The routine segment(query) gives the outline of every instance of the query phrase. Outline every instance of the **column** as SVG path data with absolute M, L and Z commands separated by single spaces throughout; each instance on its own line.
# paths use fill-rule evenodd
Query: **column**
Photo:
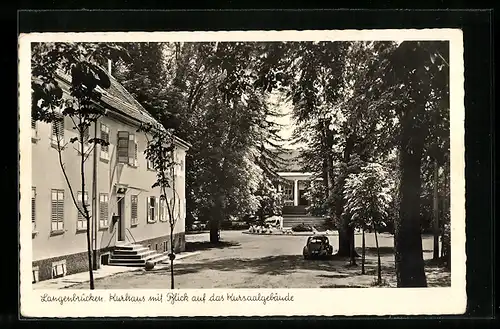
M 298 206 L 299 204 L 299 189 L 298 180 L 294 180 L 294 206 Z
M 277 188 L 278 192 L 282 192 L 282 187 L 281 183 L 278 183 Z

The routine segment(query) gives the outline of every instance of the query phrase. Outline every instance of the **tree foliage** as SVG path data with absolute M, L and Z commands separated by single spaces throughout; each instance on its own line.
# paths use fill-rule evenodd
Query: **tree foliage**
M 358 174 L 351 174 L 347 177 L 344 189 L 344 196 L 347 200 L 345 210 L 349 217 L 352 226 L 358 228 L 372 230 L 376 230 L 387 225 L 385 221 L 389 218 L 390 209 L 394 187 L 394 183 L 388 170 L 381 165 L 376 163 L 370 163 L 361 168 Z
M 269 94 L 273 87 L 272 79 L 262 78 L 270 75 L 266 57 L 275 51 L 275 44 L 225 43 L 157 43 L 153 44 L 134 44 L 127 46 L 137 60 L 117 64 L 117 76 L 165 127 L 174 128 L 176 135 L 192 144 L 186 160 L 186 177 L 188 217 L 187 224 L 196 218 L 212 222 L 212 240 L 217 240 L 216 232 L 221 221 L 227 218 L 257 211 L 260 206 L 256 191 L 268 191 L 277 177 L 276 172 L 277 164 L 276 155 L 280 150 L 278 133 L 281 127 L 269 118 L 278 114 L 277 110 L 268 102 Z M 154 63 L 136 63 L 138 59 L 149 57 Z

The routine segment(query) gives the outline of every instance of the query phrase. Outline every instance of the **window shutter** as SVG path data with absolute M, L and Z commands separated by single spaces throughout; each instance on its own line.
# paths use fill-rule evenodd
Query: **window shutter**
M 78 220 L 78 222 L 82 222 L 84 219 L 83 214 L 82 216 L 84 198 L 81 191 L 77 193 L 78 209 L 80 210 L 77 210 Z M 78 227 L 81 228 L 83 227 Z
M 171 203 L 171 199 L 167 199 L 168 204 L 166 204 L 166 216 L 166 217 L 169 222 L 171 219 L 171 213 L 170 214 L 168 209 L 171 209 L 170 210 L 170 212 L 172 211 Z M 167 205 L 168 207 L 167 209 Z
M 136 148 L 135 139 L 135 135 L 133 134 L 129 134 L 128 151 L 128 164 L 134 166 L 135 166 L 135 154 Z
M 147 216 L 147 221 L 149 222 L 151 220 L 151 216 L 150 201 L 150 197 L 148 197 L 146 198 L 147 208 L 147 212 L 146 210 Z
M 154 220 L 156 220 L 158 216 L 159 212 L 159 198 L 157 197 L 155 197 L 155 209 L 154 211 L 156 219 L 155 217 Z
M 52 136 L 56 139 L 63 140 L 64 138 L 64 116 L 61 114 L 56 114 L 56 118 L 52 123 Z
M 137 210 L 138 196 L 136 195 L 131 195 L 131 214 L 132 224 L 137 224 L 138 218 L 138 208 Z
M 35 228 L 36 214 L 36 188 L 33 187 L 32 190 L 32 198 L 31 202 L 32 208 L 32 230 L 36 229 Z
M 87 143 L 90 138 L 90 127 L 86 127 L 86 128 L 83 132 L 83 141 Z
M 163 209 L 164 200 L 160 198 L 159 203 L 159 220 L 162 221 L 163 221 L 164 218 Z
M 138 144 L 136 140 L 135 142 L 134 159 L 134 165 L 137 166 L 138 166 Z
M 101 139 L 109 143 L 109 128 L 105 125 L 101 123 Z M 101 157 L 105 157 L 109 149 L 109 145 L 101 145 Z
M 118 162 L 121 163 L 128 163 L 129 159 L 129 132 L 125 131 L 119 131 L 118 134 L 117 152 Z

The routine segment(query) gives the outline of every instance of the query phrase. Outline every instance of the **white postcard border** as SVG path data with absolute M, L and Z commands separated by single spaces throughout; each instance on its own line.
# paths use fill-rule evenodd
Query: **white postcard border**
M 461 31 L 456 29 L 424 29 L 420 30 L 348 30 L 326 31 L 236 31 L 214 32 L 119 32 L 93 33 L 40 33 L 22 34 L 19 38 L 19 69 L 20 189 L 20 293 L 21 315 L 27 317 L 79 317 L 118 316 L 122 317 L 191 316 L 234 316 L 359 315 L 417 315 L 460 314 L 465 312 L 466 304 L 465 200 L 464 91 L 463 39 Z M 156 304 L 152 302 L 135 303 L 129 302 L 110 302 L 107 297 L 112 293 L 139 296 L 154 296 L 158 293 L 166 294 L 172 290 L 33 290 L 31 282 L 32 236 L 29 220 L 32 205 L 29 199 L 31 184 L 32 149 L 30 131 L 30 42 L 98 41 L 117 42 L 125 40 L 129 42 L 153 41 L 289 41 L 410 40 L 450 40 L 450 133 L 451 171 L 450 175 L 451 201 L 451 288 L 410 288 L 258 289 L 178 289 L 174 291 L 181 294 L 207 296 L 231 293 L 238 295 L 266 295 L 270 293 L 293 296 L 293 301 L 271 302 L 208 302 L 204 303 L 182 302 Z M 53 296 L 72 296 L 75 292 L 78 296 L 84 294 L 104 297 L 104 302 L 88 302 L 72 303 L 42 302 L 40 297 L 46 294 Z

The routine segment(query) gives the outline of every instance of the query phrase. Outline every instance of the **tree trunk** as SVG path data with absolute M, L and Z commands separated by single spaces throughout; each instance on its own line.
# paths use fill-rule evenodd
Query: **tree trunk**
M 439 223 L 439 213 L 438 182 L 439 184 L 438 177 L 438 165 L 436 161 L 434 163 L 434 175 L 433 198 L 433 229 L 434 233 L 433 250 L 433 259 L 435 260 L 439 259 L 439 238 L 440 234 Z
M 365 246 L 365 230 L 363 226 L 362 233 L 362 267 L 362 273 L 364 276 L 365 272 L 365 253 L 366 255 Z
M 400 192 L 400 203 L 399 220 L 396 226 L 394 241 L 395 247 L 395 261 L 398 287 L 427 287 L 422 249 L 422 243 L 420 227 L 420 199 L 421 179 L 420 175 L 421 159 L 423 148 L 423 131 L 414 128 L 415 124 L 412 113 L 406 113 L 401 121 L 400 168 L 401 173 Z
M 210 243 L 214 244 L 219 242 L 219 229 L 220 231 L 219 225 L 219 221 L 217 218 L 213 218 L 213 216 L 210 222 Z
M 355 266 L 356 265 L 356 255 L 357 255 L 355 251 L 355 241 L 353 237 L 350 242 L 351 243 L 350 247 L 350 251 L 349 255 L 350 257 L 350 264 Z
M 378 240 L 377 232 L 377 228 L 376 226 L 374 230 L 375 238 L 377 253 L 377 283 L 379 286 L 382 282 L 381 275 L 381 260 L 379 247 Z
M 169 258 L 170 258 L 170 262 L 171 282 L 171 289 L 174 289 L 175 286 L 174 281 L 174 258 L 173 256 L 175 255 L 174 242 L 174 238 L 173 240 L 174 234 L 173 230 L 174 228 L 172 224 L 170 227 L 170 244 L 171 254 Z
M 93 290 L 94 288 L 94 272 L 92 264 L 92 245 L 90 237 L 90 226 L 92 225 L 87 207 L 85 203 L 85 154 L 83 144 L 83 132 L 80 132 L 80 138 L 81 146 L 80 144 L 81 149 L 80 160 L 80 171 L 82 183 L 82 207 L 86 217 L 87 225 L 86 236 L 87 234 L 87 253 L 89 268 L 89 279 L 90 289 Z
M 82 206 L 82 211 L 84 212 L 87 224 L 86 230 L 87 250 L 88 259 L 89 281 L 90 289 L 93 290 L 94 288 L 93 264 L 92 257 L 93 251 L 92 253 L 91 234 L 90 230 L 91 224 L 91 217 L 88 211 L 87 206 L 85 203 L 85 163 L 84 140 L 84 136 L 82 128 L 79 129 L 80 147 L 80 159 L 81 181 L 81 188 L 82 198 L 81 202 Z M 95 216 L 95 214 L 92 215 Z
M 355 251 L 354 236 L 354 229 L 349 227 L 343 223 L 341 228 L 339 230 L 339 248 L 336 255 L 343 257 L 351 257 L 352 254 L 355 257 L 359 257 L 359 254 Z
M 324 189 L 325 193 L 325 199 L 328 200 L 330 195 L 329 182 L 328 167 L 327 160 L 323 160 L 323 168 L 322 172 Z
M 222 204 L 220 200 L 220 196 L 216 196 L 215 204 L 212 210 L 212 213 L 210 221 L 210 243 L 219 243 L 220 239 L 220 222 L 222 214 Z
M 338 256 L 353 257 L 360 257 L 355 250 L 354 229 L 349 224 L 349 220 L 343 214 L 345 202 L 341 193 L 343 189 L 348 173 L 344 173 L 338 180 L 336 188 L 337 193 L 339 194 L 338 197 L 335 211 L 337 218 L 340 218 L 341 224 L 339 230 L 339 248 L 337 254 Z M 347 166 L 351 158 L 351 154 L 354 148 L 355 138 L 354 134 L 350 133 L 348 137 L 344 151 L 343 161 Z

